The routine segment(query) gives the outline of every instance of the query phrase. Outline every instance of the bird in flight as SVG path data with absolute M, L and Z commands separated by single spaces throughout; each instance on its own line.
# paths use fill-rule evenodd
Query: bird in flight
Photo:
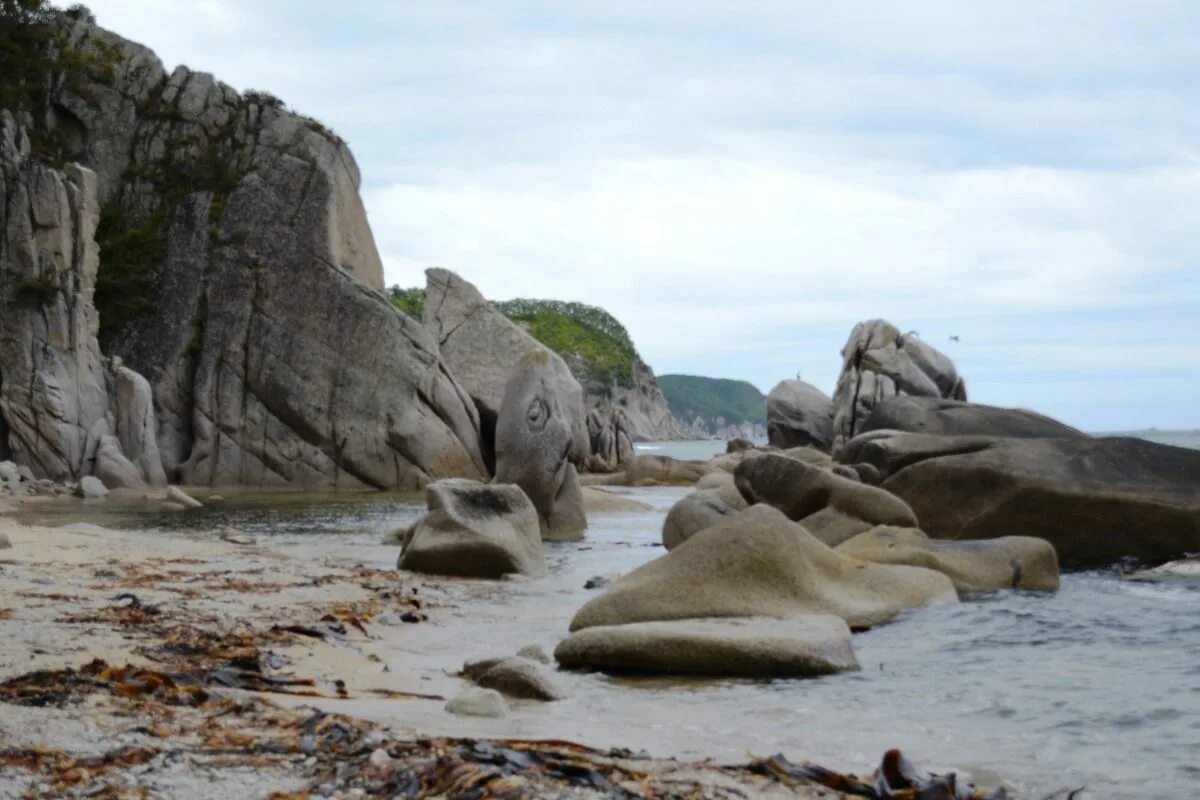
M 953 342 L 957 342 L 956 343 L 960 341 L 960 339 L 958 335 L 952 335 L 948 338 Z

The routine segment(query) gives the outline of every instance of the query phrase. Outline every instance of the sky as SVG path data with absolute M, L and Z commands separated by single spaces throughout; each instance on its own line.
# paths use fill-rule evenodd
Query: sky
M 427 266 L 453 268 L 492 298 L 549 297 L 601 305 L 622 321 L 653 370 L 746 379 L 763 389 L 797 375 L 832 393 L 848 333 L 859 320 L 884 317 L 953 357 L 974 401 L 1037 409 L 1090 431 L 1200 427 L 1200 23 L 1200 3 L 1073 0 L 965 4 L 959 0 L 854 1 L 528 2 L 319 2 L 312 0 L 90 0 L 99 23 L 150 47 L 167 63 L 210 72 L 236 88 L 268 90 L 347 139 L 363 172 L 363 194 L 389 285 L 420 286 Z

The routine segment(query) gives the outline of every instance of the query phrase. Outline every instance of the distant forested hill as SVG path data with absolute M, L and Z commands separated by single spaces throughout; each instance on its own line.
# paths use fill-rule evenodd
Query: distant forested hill
M 688 423 L 698 417 L 711 420 L 721 417 L 729 424 L 754 423 L 765 425 L 765 397 L 755 386 L 746 381 L 686 375 L 663 375 L 658 377 L 658 383 L 675 418 Z

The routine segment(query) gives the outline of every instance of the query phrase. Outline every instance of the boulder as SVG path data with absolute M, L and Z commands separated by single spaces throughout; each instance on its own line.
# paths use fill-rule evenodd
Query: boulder
M 736 453 L 756 449 L 756 445 L 751 441 L 742 437 L 735 437 L 728 440 L 726 446 L 726 453 Z
M 111 488 L 145 489 L 148 483 L 143 479 L 141 470 L 126 458 L 122 450 L 120 442 L 115 436 L 105 435 L 100 438 L 94 462 L 94 474 L 103 481 L 105 485 Z
M 745 500 L 739 506 L 735 506 L 726 501 L 718 490 L 697 490 L 680 499 L 669 511 L 663 523 L 662 541 L 667 550 L 672 550 L 696 533 L 711 527 L 738 513 L 746 507 Z
M 830 449 L 834 441 L 833 420 L 833 402 L 824 392 L 808 383 L 798 380 L 783 380 L 768 393 L 766 404 L 768 443 L 780 448 L 803 446 L 824 450 Z
M 590 452 L 583 391 L 562 359 L 509 319 L 484 298 L 475 286 L 455 273 L 441 268 L 426 269 L 426 294 L 422 321 L 433 337 L 451 373 L 472 399 L 479 412 L 485 443 L 490 452 L 509 380 L 527 354 L 536 351 L 546 353 L 555 374 L 561 410 L 566 416 L 574 444 L 571 455 L 577 464 L 582 464 Z
M 20 472 L 16 464 L 10 461 L 0 461 L 0 483 L 17 483 L 21 481 L 21 477 Z
M 883 487 L 908 502 L 921 520 L 920 528 L 936 539 L 987 539 L 1016 534 L 1039 537 L 1052 543 L 1064 567 L 1102 566 L 1127 557 L 1157 564 L 1200 549 L 1200 452 L 1129 438 L 1029 439 L 942 436 L 874 431 L 852 441 L 838 457 L 875 464 L 883 476 Z
M 858 429 L 859 433 L 880 430 L 892 430 L 939 435 L 977 435 L 1016 438 L 1085 438 L 1087 434 L 1051 418 L 1028 410 L 1003 408 L 935 397 L 899 395 L 885 400 L 874 409 Z
M 495 690 L 510 698 L 551 701 L 560 699 L 565 695 L 557 685 L 550 670 L 542 663 L 523 657 L 512 657 L 500 660 L 481 671 L 473 680 L 481 687 Z
M 559 358 L 545 349 L 532 351 L 522 358 L 508 381 L 496 428 L 496 482 L 519 485 L 536 508 L 543 539 L 554 540 L 580 539 L 587 526 L 578 476 L 571 458 L 577 444 L 573 427 L 577 419 L 575 407 L 581 402 L 579 386 Z
M 157 427 L 151 386 L 143 376 L 123 365 L 117 357 L 112 362 L 110 386 L 115 423 L 115 432 L 119 442 L 119 450 L 137 470 L 139 480 L 151 486 L 165 486 L 167 481 L 157 443 Z
M 399 569 L 432 574 L 482 578 L 499 578 L 511 573 L 540 577 L 546 573 L 537 513 L 529 499 L 518 486 L 503 484 L 483 484 L 465 479 L 446 479 L 429 485 L 426 490 L 427 515 L 416 523 L 408 544 L 401 553 L 397 565 Z
M 696 484 L 696 490 L 713 490 L 728 504 L 740 510 L 748 507 L 749 505 L 739 491 L 732 472 L 716 471 L 703 476 Z
M 842 512 L 831 505 L 797 521 L 819 540 L 830 547 L 835 547 L 845 541 L 873 528 L 874 524 Z
M 77 484 L 75 492 L 77 496 L 86 499 L 97 499 L 105 497 L 109 492 L 101 480 L 93 476 L 84 476 Z
M 473 687 L 459 694 L 446 703 L 445 710 L 450 713 L 463 716 L 469 716 L 489 718 L 502 718 L 508 713 L 508 706 L 503 696 L 495 690 Z
M 956 602 L 957 596 L 950 580 L 940 573 L 916 567 L 871 564 L 836 553 L 773 507 L 758 504 L 714 526 L 700 531 L 665 555 L 618 579 L 602 594 L 586 603 L 571 621 L 571 631 L 602 625 L 710 617 L 768 617 L 785 618 L 813 614 L 835 614 L 855 628 L 883 623 L 902 611 L 934 602 Z
M 76 21 L 63 39 L 105 55 L 105 79 L 84 75 L 55 89 L 55 115 L 67 119 L 78 147 L 65 154 L 70 164 L 60 170 L 29 155 L 28 136 L 0 120 L 1 205 L 0 353 L 0 454 L 22 441 L 14 458 L 42 476 L 65 481 L 87 473 L 100 434 L 124 437 L 125 431 L 95 427 L 112 415 L 119 429 L 124 412 L 108 403 L 99 347 L 150 381 L 161 465 L 170 479 L 192 485 L 228 484 L 413 490 L 442 476 L 484 477 L 488 472 L 479 449 L 479 418 L 472 401 L 452 377 L 427 330 L 398 311 L 383 293 L 382 266 L 359 193 L 360 173 L 344 140 L 271 98 L 237 91 L 207 74 L 181 67 L 169 72 L 149 50 L 84 21 Z M 134 465 L 153 457 L 144 451 L 125 454 Z
M 839 476 L 830 471 L 775 453 L 762 453 L 747 457 L 734 473 L 737 488 L 749 503 L 766 503 L 782 510 L 790 519 L 800 520 L 826 508 L 832 508 L 846 515 L 874 524 L 895 525 L 905 527 L 918 527 L 917 518 L 905 502 L 887 491 Z
M 178 486 L 169 486 L 166 490 L 165 496 L 167 501 L 178 504 L 186 508 L 197 508 L 202 507 L 202 503 L 185 492 Z
M 681 460 L 666 456 L 654 455 L 638 455 L 627 469 L 628 483 L 633 484 L 653 484 L 692 485 L 711 470 L 705 462 Z
M 960 593 L 1007 588 L 1046 591 L 1056 591 L 1060 582 L 1057 557 L 1052 545 L 1043 539 L 1021 536 L 1007 536 L 989 540 L 949 541 L 932 540 L 923 532 L 917 529 L 880 526 L 847 540 L 836 548 L 838 552 L 875 563 L 904 564 L 932 569 L 947 575 Z
M 741 677 L 758 678 L 818 676 L 858 668 L 851 641 L 850 629 L 842 619 L 831 615 L 814 614 L 786 619 L 738 618 L 694 619 L 596 626 L 574 632 L 555 649 L 555 658 L 564 668 L 592 668 L 606 671 L 674 675 L 692 674 L 716 677 Z
M 889 322 L 876 319 L 857 324 L 842 351 L 843 363 L 833 400 L 833 431 L 835 448 L 857 435 L 872 412 L 887 399 L 900 395 L 909 395 L 960 400 L 967 400 L 965 386 L 952 361 L 946 356 L 920 340 L 915 332 L 903 334 Z
M 623 470 L 636 455 L 635 449 L 629 433 L 630 423 L 623 410 L 594 408 L 588 412 L 587 421 L 588 434 L 590 441 L 591 453 L 587 460 L 587 469 L 592 472 L 611 473 Z
M 13 546 L 7 533 L 0 532 L 0 550 L 9 549 Z
M 601 513 L 624 513 L 650 511 L 651 507 L 645 503 L 607 490 L 590 487 L 583 487 L 581 491 L 586 514 Z
M 811 447 L 794 447 L 778 451 L 780 455 L 783 455 L 796 460 L 819 467 L 830 467 L 833 463 L 833 459 L 829 454 Z

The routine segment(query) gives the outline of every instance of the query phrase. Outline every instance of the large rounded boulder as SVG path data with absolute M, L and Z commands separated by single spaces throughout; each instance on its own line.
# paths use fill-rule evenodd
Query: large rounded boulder
M 798 380 L 785 380 L 777 384 L 767 396 L 766 407 L 768 440 L 770 445 L 782 448 L 808 446 L 827 451 L 833 445 L 833 403 L 830 397 L 811 384 Z
M 500 408 L 495 437 L 496 481 L 520 486 L 536 508 L 543 538 L 549 540 L 579 539 L 587 527 L 578 475 L 572 460 L 577 448 L 575 421 L 582 418 L 577 407 L 582 401 L 581 389 L 561 359 L 543 348 L 527 353 L 519 362 L 508 382 Z
M 916 567 L 873 564 L 837 553 L 771 506 L 757 505 L 696 534 L 663 556 L 618 579 L 603 594 L 584 605 L 571 621 L 571 631 L 602 625 L 712 617 L 764 617 L 787 618 L 812 614 L 834 614 L 853 627 L 867 627 L 885 622 L 902 611 L 937 601 L 953 602 L 958 598 L 949 579 L 940 573 Z
M 1006 588 L 1043 591 L 1056 591 L 1059 584 L 1059 572 L 1056 553 L 1052 545 L 1043 539 L 1021 536 L 1009 536 L 986 540 L 952 541 L 934 540 L 918 529 L 880 526 L 852 538 L 835 548 L 838 552 L 874 563 L 904 564 L 936 570 L 950 578 L 960 593 Z
M 509 574 L 540 576 L 546 573 L 537 513 L 531 502 L 517 485 L 485 484 L 465 479 L 447 479 L 430 484 L 426 489 L 427 515 L 414 525 L 397 564 L 399 569 L 431 574 L 481 578 L 499 578 Z
M 878 431 L 849 441 L 838 458 L 875 464 L 883 477 L 883 487 L 908 502 L 921 520 L 920 528 L 936 539 L 987 539 L 1016 534 L 1039 537 L 1052 543 L 1063 565 L 1075 567 L 1106 565 L 1127 557 L 1156 564 L 1200 550 L 1200 451 L 1163 445 L 1132 438 L 1073 438 L 1045 439 L 941 436 Z

